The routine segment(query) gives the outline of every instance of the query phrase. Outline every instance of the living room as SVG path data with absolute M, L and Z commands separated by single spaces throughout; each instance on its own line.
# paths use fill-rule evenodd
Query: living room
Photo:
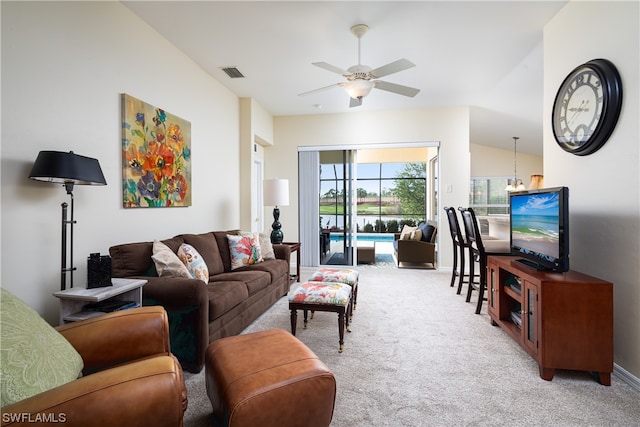
M 2 286 L 19 296 L 52 324 L 57 324 L 59 302 L 51 294 L 59 289 L 60 247 L 59 204 L 68 199 L 62 189 L 27 179 L 39 150 L 71 151 L 99 159 L 108 185 L 103 187 L 76 187 L 75 274 L 79 281 L 87 275 L 85 257 L 94 252 L 107 253 L 110 246 L 126 242 L 147 241 L 180 233 L 250 227 L 248 158 L 256 135 L 266 135 L 274 144 L 263 149 L 265 175 L 290 179 L 290 205 L 280 209 L 286 239 L 298 239 L 297 150 L 300 145 L 361 144 L 425 141 L 440 141 L 441 185 L 453 191 L 441 193 L 441 206 L 467 206 L 468 185 L 475 160 L 470 130 L 475 108 L 464 106 L 416 110 L 365 112 L 342 115 L 273 116 L 253 100 L 236 96 L 119 2 L 2 2 Z M 571 268 L 614 283 L 614 368 L 628 383 L 640 384 L 640 287 L 639 283 L 640 247 L 639 105 L 638 10 L 637 2 L 569 2 L 544 28 L 544 117 L 549 117 L 559 83 L 573 67 L 597 56 L 613 60 L 623 76 L 624 93 L 623 108 L 616 128 L 607 144 L 594 155 L 581 157 L 567 154 L 556 145 L 547 119 L 543 132 L 543 172 L 547 186 L 564 185 L 571 189 Z M 193 205 L 188 208 L 162 209 L 122 209 L 121 111 L 119 95 L 125 92 L 172 112 L 192 122 L 193 176 Z M 451 243 L 441 238 L 440 270 L 451 269 Z M 580 34 L 581 43 L 575 43 L 574 34 Z

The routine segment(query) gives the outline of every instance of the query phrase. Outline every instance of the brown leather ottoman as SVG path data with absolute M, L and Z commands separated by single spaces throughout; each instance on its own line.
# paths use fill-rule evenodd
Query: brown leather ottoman
M 209 345 L 205 353 L 205 369 L 207 394 L 212 404 L 216 425 L 258 427 L 317 426 L 329 426 L 333 415 L 336 391 L 335 376 L 319 358 L 300 341 L 288 332 L 278 329 L 265 331 L 219 339 Z

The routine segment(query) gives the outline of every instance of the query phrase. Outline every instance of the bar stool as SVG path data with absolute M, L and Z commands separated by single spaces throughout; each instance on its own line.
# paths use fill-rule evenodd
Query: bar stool
M 464 236 L 460 227 L 455 208 L 451 207 L 445 207 L 444 209 L 447 215 L 451 235 L 453 244 L 453 268 L 450 286 L 453 287 L 457 276 L 459 278 L 458 283 L 457 294 L 461 294 L 462 287 L 465 282 L 464 277 L 469 277 L 465 273 L 465 249 L 468 247 Z M 458 270 L 458 260 L 460 260 L 460 267 Z
M 478 298 L 476 310 L 476 314 L 480 314 L 483 301 L 486 300 L 484 294 L 487 284 L 487 256 L 479 229 L 475 213 L 472 208 L 463 208 L 459 207 L 463 220 L 466 238 L 466 243 L 468 250 L 470 262 L 469 271 L 469 283 L 466 302 L 470 302 L 472 291 L 477 289 L 478 293 Z M 480 271 L 479 280 L 475 282 L 475 273 L 474 269 L 475 263 L 479 264 Z

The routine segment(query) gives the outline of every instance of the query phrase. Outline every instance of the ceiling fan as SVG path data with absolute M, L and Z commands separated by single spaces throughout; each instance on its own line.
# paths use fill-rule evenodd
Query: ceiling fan
M 351 27 L 351 33 L 355 35 L 358 39 L 358 64 L 350 67 L 346 71 L 340 68 L 324 62 L 314 62 L 313 65 L 334 73 L 340 74 L 347 79 L 347 81 L 320 88 L 299 94 L 299 96 L 304 96 L 337 87 L 343 87 L 350 97 L 350 107 L 354 107 L 362 105 L 362 99 L 368 95 L 372 88 L 375 88 L 410 97 L 417 95 L 421 91 L 418 89 L 376 79 L 402 71 L 415 66 L 412 62 L 406 59 L 401 59 L 374 69 L 366 65 L 360 63 L 361 38 L 368 31 L 369 27 L 363 24 L 359 24 Z

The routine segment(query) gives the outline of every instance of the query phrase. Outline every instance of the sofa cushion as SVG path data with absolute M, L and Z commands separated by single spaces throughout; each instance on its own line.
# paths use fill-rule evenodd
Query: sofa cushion
M 262 271 L 252 267 L 244 268 L 227 273 L 223 273 L 212 277 L 210 283 L 216 286 L 217 282 L 222 281 L 239 281 L 244 282 L 248 291 L 248 295 L 250 296 L 266 288 L 272 283 L 270 274 L 266 271 Z
M 185 242 L 181 236 L 175 236 L 175 237 L 167 239 L 161 240 L 161 242 L 171 249 L 172 252 L 177 253 L 178 250 L 180 246 L 180 245 Z
M 187 268 L 176 254 L 165 244 L 159 241 L 154 241 L 153 246 L 153 253 L 152 258 L 155 264 L 158 273 L 160 277 L 176 277 L 191 278 L 193 277 Z
M 263 261 L 260 251 L 260 247 L 257 233 L 243 233 L 240 235 L 229 235 L 227 236 L 231 259 L 231 269 L 234 270 L 244 266 L 256 264 Z
M 7 290 L 0 289 L 0 310 L 3 314 L 0 318 L 0 357 L 1 407 L 5 406 L 25 399 L 75 380 L 81 375 L 83 367 L 83 359 L 68 341 L 45 321 L 28 305 Z
M 212 321 L 225 314 L 234 307 L 243 302 L 249 297 L 248 290 L 246 286 L 243 282 L 231 280 L 222 280 L 208 285 L 207 289 L 209 304 L 209 321 Z
M 116 245 L 109 248 L 109 253 L 112 259 L 111 268 L 112 277 L 118 277 L 116 278 L 144 275 L 149 275 L 152 269 L 155 270 L 155 266 L 152 259 L 153 251 L 153 242 L 140 242 L 138 243 L 132 243 Z
M 288 274 L 289 269 L 286 261 L 279 259 L 270 259 L 260 263 L 249 267 L 245 267 L 242 269 L 258 270 L 268 272 L 271 276 L 271 282 L 273 282 Z M 233 271 L 235 272 L 242 271 L 241 269 Z
M 426 223 L 422 223 L 418 228 L 422 231 L 422 236 L 420 240 L 427 242 L 433 242 L 435 235 L 436 228 L 431 224 Z
M 238 230 L 230 230 L 228 231 L 214 231 L 213 233 L 219 248 L 220 254 L 223 264 L 223 268 L 225 272 L 231 271 L 231 259 L 228 242 L 227 235 L 239 235 L 240 231 Z
M 209 279 L 209 274 L 207 266 L 204 260 L 198 251 L 192 246 L 184 242 L 179 248 L 177 254 L 182 263 L 186 266 L 192 277 L 203 281 L 204 283 L 208 283 Z
M 210 275 L 221 273 L 224 271 L 224 267 L 219 248 L 218 243 L 213 233 L 204 233 L 202 234 L 185 234 L 181 235 L 185 243 L 186 243 L 192 246 L 200 253 L 206 264 Z

